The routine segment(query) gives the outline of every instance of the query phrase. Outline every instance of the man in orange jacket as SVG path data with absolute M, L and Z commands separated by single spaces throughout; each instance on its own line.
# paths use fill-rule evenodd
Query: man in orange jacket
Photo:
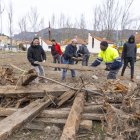
M 54 39 L 50 42 L 52 42 L 51 53 L 53 57 L 53 62 L 55 63 L 59 63 L 60 65 L 61 61 L 62 51 L 60 46 Z M 62 70 L 59 68 L 56 68 L 53 70 L 57 71 L 57 69 L 60 71 Z

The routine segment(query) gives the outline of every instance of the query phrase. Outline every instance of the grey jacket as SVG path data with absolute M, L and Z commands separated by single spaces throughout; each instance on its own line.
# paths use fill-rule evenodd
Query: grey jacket
M 88 46 L 83 45 L 81 47 L 80 45 L 78 52 L 77 50 L 77 54 L 90 55 L 89 51 L 87 47 Z

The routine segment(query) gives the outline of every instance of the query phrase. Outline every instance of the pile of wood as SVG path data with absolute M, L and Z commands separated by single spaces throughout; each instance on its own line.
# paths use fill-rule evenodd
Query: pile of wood
M 63 127 L 63 131 L 61 135 L 60 140 L 75 140 L 79 129 L 84 129 L 90 131 L 92 131 L 93 126 L 92 121 L 101 121 L 104 129 L 106 133 L 106 140 L 119 140 L 117 139 L 126 140 L 124 139 L 131 140 L 133 136 L 135 139 L 139 139 L 140 124 L 140 85 L 133 91 L 129 92 L 128 87 L 119 82 L 109 82 L 100 88 L 100 93 L 92 92 L 87 89 L 85 84 L 83 80 L 72 87 L 68 86 L 56 81 L 55 82 L 69 88 L 65 91 L 56 91 L 38 90 L 40 91 L 17 90 L 14 89 L 9 91 L 5 90 L 4 92 L 0 92 L 0 115 L 1 119 L 0 124 L 0 140 L 5 140 L 13 134 L 13 132 L 22 128 L 37 129 L 37 124 L 43 123 L 44 125 L 49 124 L 61 124 Z M 25 73 L 21 79 L 21 85 L 26 86 L 37 77 L 37 74 L 32 70 Z M 88 102 L 85 100 L 87 95 L 91 92 L 93 97 L 97 99 L 96 101 Z
M 0 67 L 0 85 L 15 85 L 17 81 L 17 78 L 15 76 L 12 68 L 8 66 L 2 66 L 4 67 Z

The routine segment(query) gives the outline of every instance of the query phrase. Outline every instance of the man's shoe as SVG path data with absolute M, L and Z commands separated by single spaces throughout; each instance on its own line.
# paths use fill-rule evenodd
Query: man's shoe
M 134 78 L 131 78 L 131 81 L 134 82 L 135 82 Z
M 65 79 L 65 77 L 62 77 L 61 81 L 64 81 Z

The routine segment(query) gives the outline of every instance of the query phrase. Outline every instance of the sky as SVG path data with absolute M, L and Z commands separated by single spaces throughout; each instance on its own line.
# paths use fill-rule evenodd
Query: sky
M 64 13 L 66 16 L 71 18 L 71 20 L 73 20 L 80 17 L 81 14 L 84 14 L 86 21 L 88 30 L 89 28 L 90 30 L 90 24 L 92 19 L 92 15 L 93 11 L 96 6 L 97 5 L 101 4 L 103 0 L 1 0 L 2 2 L 2 7 L 4 7 L 4 11 L 2 15 L 3 22 L 2 27 L 3 33 L 7 34 L 8 36 L 8 15 L 7 13 L 9 1 L 13 3 L 14 15 L 13 19 L 14 21 L 13 26 L 14 34 L 19 32 L 20 31 L 17 23 L 22 16 L 27 15 L 27 14 L 31 8 L 32 7 L 36 7 L 38 10 L 39 15 L 44 18 L 45 22 L 45 27 L 48 27 L 48 23 L 51 18 L 52 14 L 53 14 L 58 17 L 61 13 Z M 134 2 L 131 8 L 132 14 L 140 17 L 140 8 L 139 10 L 140 4 L 140 0 L 134 0 Z M 120 0 L 122 1 L 124 0 Z

